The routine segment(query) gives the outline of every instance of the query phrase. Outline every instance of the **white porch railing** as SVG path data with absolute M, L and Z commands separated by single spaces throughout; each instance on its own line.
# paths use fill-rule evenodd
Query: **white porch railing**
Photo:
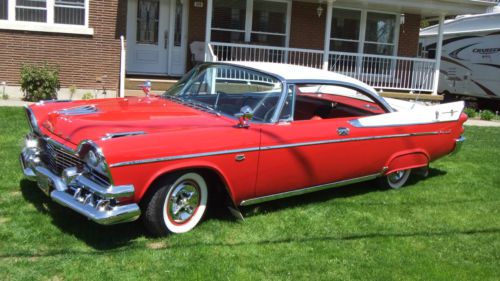
M 383 89 L 401 90 L 410 91 L 433 91 L 433 81 L 435 65 L 435 61 L 428 59 L 376 55 L 353 53 L 329 52 L 328 70 L 343 74 L 360 80 L 376 88 Z
M 328 59 L 328 70 L 343 74 L 363 81 L 375 88 L 410 91 L 418 92 L 419 91 L 432 92 L 434 80 L 435 61 L 429 59 L 389 56 L 336 52 L 329 52 Z M 323 68 L 323 58 L 324 52 L 319 50 L 289 48 L 269 46 L 251 45 L 227 43 L 211 42 L 208 49 L 208 60 L 215 61 L 253 61 L 283 63 L 319 68 Z
M 323 61 L 323 51 L 306 49 L 291 48 L 268 46 L 250 45 L 227 43 L 217 43 L 213 42 L 209 44 L 212 48 L 213 53 L 218 61 L 252 61 L 267 62 L 284 63 L 307 66 L 321 69 Z

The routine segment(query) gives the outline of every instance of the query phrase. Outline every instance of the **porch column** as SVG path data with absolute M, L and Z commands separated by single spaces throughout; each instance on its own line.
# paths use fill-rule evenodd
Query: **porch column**
M 332 17 L 332 12 L 333 4 L 334 0 L 327 1 L 326 21 L 324 39 L 323 62 L 322 69 L 324 70 L 328 70 L 329 66 L 329 62 L 330 40 L 331 29 Z
M 436 44 L 435 66 L 434 73 L 433 90 L 432 94 L 437 96 L 440 71 L 441 58 L 442 52 L 443 30 L 444 18 L 445 18 L 444 14 L 441 14 L 439 18 L 438 34 Z
M 207 0 L 206 3 L 206 18 L 205 39 L 205 49 L 204 47 L 205 56 L 204 60 L 206 61 L 210 61 L 213 59 L 212 58 L 209 51 L 209 44 L 211 40 L 211 28 L 212 16 L 213 4 L 213 0 Z

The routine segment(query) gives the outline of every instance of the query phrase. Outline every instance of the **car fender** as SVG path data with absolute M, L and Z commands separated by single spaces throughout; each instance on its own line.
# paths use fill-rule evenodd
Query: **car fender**
M 236 206 L 235 202 L 234 191 L 231 187 L 230 182 L 227 177 L 223 170 L 213 163 L 208 161 L 198 160 L 194 159 L 189 161 L 185 161 L 171 165 L 167 165 L 159 169 L 149 177 L 149 178 L 145 183 L 144 187 L 139 194 L 136 194 L 136 199 L 141 200 L 145 194 L 151 187 L 154 182 L 161 177 L 168 174 L 183 170 L 191 170 L 198 169 L 209 170 L 217 174 L 222 182 L 227 193 L 234 205 Z
M 424 167 L 428 166 L 430 157 L 427 152 L 421 149 L 402 151 L 394 154 L 391 156 L 384 167 L 384 175 L 392 173 L 396 171 Z

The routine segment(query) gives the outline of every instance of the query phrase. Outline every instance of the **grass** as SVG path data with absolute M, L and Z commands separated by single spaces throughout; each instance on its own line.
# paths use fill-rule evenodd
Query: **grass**
M 461 153 L 433 162 L 428 179 L 413 175 L 409 185 L 399 190 L 384 190 L 371 183 L 359 184 L 243 209 L 247 219 L 243 222 L 233 220 L 223 209 L 213 211 L 201 225 L 190 233 L 162 238 L 150 238 L 140 223 L 136 222 L 114 226 L 99 226 L 52 202 L 39 191 L 34 183 L 23 179 L 17 160 L 27 128 L 22 110 L 18 108 L 0 108 L 0 280 L 167 280 L 307 280 L 497 280 L 500 275 L 500 141 L 500 128 L 466 127 L 467 140 Z

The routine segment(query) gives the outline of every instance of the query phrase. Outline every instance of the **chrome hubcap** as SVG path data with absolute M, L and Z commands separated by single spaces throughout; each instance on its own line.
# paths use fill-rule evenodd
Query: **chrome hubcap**
M 398 171 L 390 174 L 388 177 L 389 181 L 393 183 L 396 183 L 400 181 L 404 176 L 406 171 L 404 170 L 400 171 Z
M 197 184 L 191 181 L 183 181 L 176 186 L 171 193 L 170 197 L 168 199 L 167 209 L 168 215 L 175 223 L 183 223 L 187 221 L 192 217 L 200 203 L 200 195 L 199 188 Z

